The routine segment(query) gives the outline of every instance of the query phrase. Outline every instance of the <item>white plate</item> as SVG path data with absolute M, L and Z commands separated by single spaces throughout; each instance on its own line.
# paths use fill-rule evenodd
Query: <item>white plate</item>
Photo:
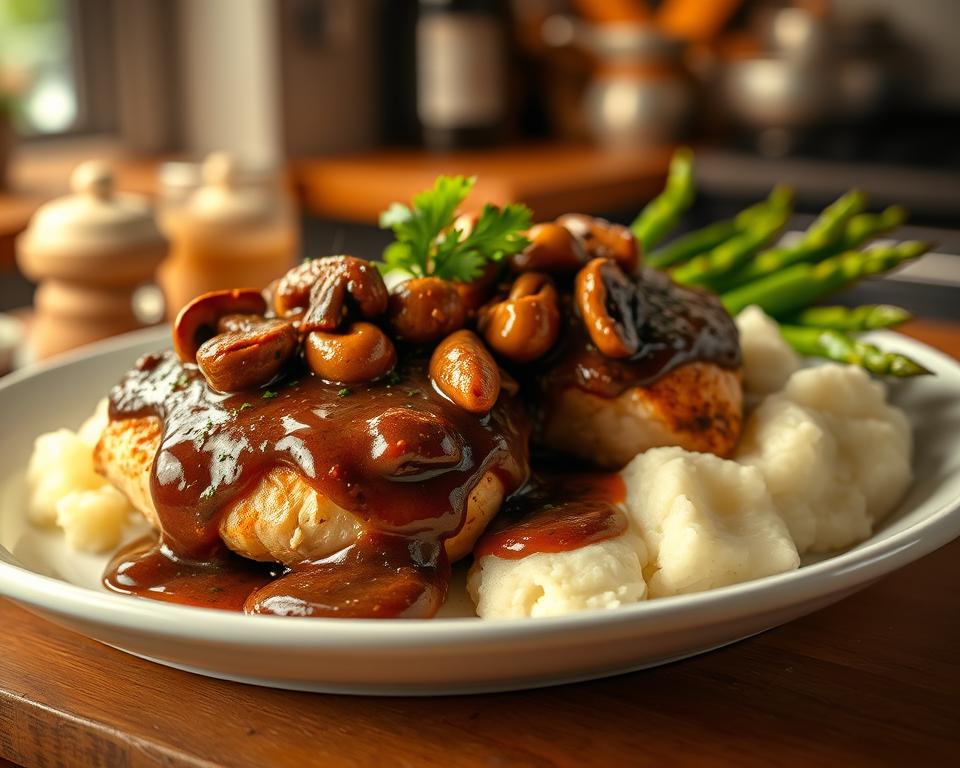
M 960 536 L 960 366 L 940 353 L 895 333 L 876 334 L 884 345 L 910 354 L 938 375 L 892 386 L 892 398 L 909 413 L 914 428 L 916 481 L 900 508 L 866 543 L 795 571 L 709 592 L 646 602 L 617 609 L 549 619 L 489 621 L 467 618 L 443 618 L 427 621 L 300 619 L 245 615 L 179 606 L 111 594 L 99 588 L 97 579 L 105 560 L 68 552 L 59 536 L 36 531 L 24 523 L 23 473 L 35 435 L 66 425 L 76 427 L 140 353 L 166 346 L 167 334 L 162 328 L 117 339 L 0 383 L 0 466 L 8 473 L 0 486 L 0 542 L 9 552 L 0 551 L 0 592 L 48 619 L 133 654 L 211 676 L 285 688 L 357 694 L 445 694 L 518 689 L 593 678 L 660 664 L 736 641 L 828 605 Z

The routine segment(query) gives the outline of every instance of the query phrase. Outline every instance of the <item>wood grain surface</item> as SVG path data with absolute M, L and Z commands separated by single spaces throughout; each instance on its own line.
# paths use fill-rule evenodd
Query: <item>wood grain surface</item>
M 832 607 L 724 649 L 656 669 L 583 684 L 520 693 L 424 699 L 351 697 L 292 693 L 206 679 L 136 659 L 45 622 L 6 601 L 0 601 L 0 756 L 22 766 L 411 766 L 760 765 L 935 766 L 957 764 L 960 753 L 960 604 L 955 586 L 960 576 L 960 539 Z M 917 337 L 934 339 L 947 352 L 960 357 L 960 329 L 915 322 L 908 330 Z
M 409 200 L 412 194 L 431 186 L 439 173 L 477 175 L 478 181 L 471 199 L 480 203 L 488 201 L 499 204 L 521 200 L 529 206 L 537 219 L 548 219 L 567 212 L 581 210 L 595 212 L 637 208 L 661 189 L 671 152 L 644 150 L 605 151 L 586 145 L 544 144 L 501 148 L 494 151 L 462 151 L 443 154 L 430 154 L 415 150 L 389 150 L 297 162 L 292 169 L 301 189 L 301 201 L 308 213 L 325 218 L 374 223 L 391 202 Z
M 540 144 L 491 150 L 432 154 L 417 149 L 387 150 L 337 157 L 293 160 L 286 173 L 305 212 L 313 216 L 376 224 L 380 213 L 393 201 L 406 200 L 414 193 L 430 186 L 439 173 L 477 174 L 479 178 L 473 200 L 501 203 L 523 200 L 543 219 L 576 210 L 599 212 L 637 208 L 661 189 L 671 152 L 643 150 L 607 151 L 587 145 Z M 12 169 L 13 190 L 0 194 L 0 269 L 13 267 L 13 242 L 41 203 L 67 192 L 70 173 L 77 164 L 91 156 L 109 161 L 114 170 L 117 189 L 155 197 L 158 192 L 158 165 L 177 156 L 131 156 L 115 144 L 93 141 L 68 142 L 61 150 L 21 151 Z

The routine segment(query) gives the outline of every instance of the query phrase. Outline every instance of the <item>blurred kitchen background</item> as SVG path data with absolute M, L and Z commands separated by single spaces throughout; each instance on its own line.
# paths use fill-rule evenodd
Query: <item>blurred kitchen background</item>
M 90 234 L 82 208 L 49 210 L 34 220 L 30 267 L 18 268 L 16 240 L 42 204 L 67 192 L 73 168 L 91 157 L 107 163 L 82 172 L 73 187 L 102 197 L 109 186 L 147 198 L 160 230 L 148 227 L 143 208 L 117 206 L 129 232 L 100 249 L 127 249 L 152 273 L 159 244 L 171 242 L 166 285 L 188 292 L 218 276 L 189 273 L 188 263 L 198 249 L 219 247 L 243 221 L 264 236 L 238 243 L 279 272 L 294 258 L 344 252 L 374 258 L 389 239 L 376 225 L 378 211 L 428 185 L 438 172 L 478 174 L 475 200 L 525 200 L 541 219 L 576 209 L 627 222 L 662 185 L 671 150 L 681 142 L 695 148 L 698 198 L 683 227 L 699 226 L 764 196 L 777 181 L 795 188 L 797 212 L 790 228 L 801 230 L 817 211 L 852 186 L 868 191 L 873 210 L 897 202 L 910 209 L 909 224 L 897 236 L 933 239 L 938 250 L 895 276 L 858 287 L 848 301 L 895 301 L 931 318 L 960 320 L 960 197 L 960 3 L 955 0 L 379 0 L 0 0 L 0 309 L 28 319 L 36 282 L 66 280 L 51 256 Z M 160 302 L 147 296 L 144 320 L 161 315 Z M 232 286 L 238 276 L 225 266 L 218 275 Z M 219 190 L 200 199 L 194 193 L 204 185 Z M 46 303 L 68 301 L 51 290 Z

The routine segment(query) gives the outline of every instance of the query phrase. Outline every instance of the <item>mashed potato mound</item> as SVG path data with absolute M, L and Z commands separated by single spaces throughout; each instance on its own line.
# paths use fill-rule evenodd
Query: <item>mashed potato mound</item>
M 106 480 L 94 471 L 92 447 L 71 430 L 61 429 L 40 435 L 36 440 L 27 472 L 27 481 L 30 488 L 30 494 L 28 511 L 30 520 L 38 526 L 51 527 L 56 523 L 58 502 L 72 492 L 99 488 L 105 484 Z
M 93 449 L 107 423 L 107 400 L 102 400 L 93 415 L 85 421 L 78 432 L 62 429 L 40 435 L 36 440 L 27 471 L 27 481 L 29 489 L 28 518 L 36 525 L 43 527 L 59 526 L 64 530 L 69 546 L 83 551 L 104 552 L 118 545 L 131 507 L 125 496 L 111 486 L 94 470 Z
M 909 425 L 903 412 L 887 404 L 883 386 L 858 367 L 830 364 L 794 372 L 783 391 L 766 399 L 748 420 L 736 460 L 761 470 L 779 513 L 788 526 L 799 551 L 825 551 L 849 546 L 870 536 L 873 525 L 894 508 L 912 479 L 910 463 L 912 440 Z
M 679 448 L 658 448 L 639 455 L 621 472 L 627 487 L 627 508 L 649 551 L 649 560 L 645 572 L 650 598 L 712 589 L 794 569 L 799 566 L 799 557 L 785 525 L 778 515 L 759 471 L 709 454 L 690 453 Z
M 508 618 L 562 615 L 586 609 L 612 608 L 643 600 L 646 594 L 643 571 L 646 554 L 642 542 L 629 532 L 614 539 L 594 543 L 573 551 L 554 553 L 536 553 L 517 560 L 503 559 L 490 555 L 480 558 L 471 569 L 466 585 L 480 617 L 487 618 Z
M 757 306 L 750 306 L 741 311 L 735 320 L 739 332 L 743 363 L 743 384 L 748 395 L 765 396 L 782 389 L 791 375 L 801 367 L 801 359 L 780 335 L 778 324 Z
M 57 502 L 56 509 L 56 524 L 63 529 L 67 543 L 72 549 L 94 553 L 106 553 L 119 545 L 130 510 L 129 502 L 120 491 L 109 485 L 105 485 L 96 489 L 72 491 Z

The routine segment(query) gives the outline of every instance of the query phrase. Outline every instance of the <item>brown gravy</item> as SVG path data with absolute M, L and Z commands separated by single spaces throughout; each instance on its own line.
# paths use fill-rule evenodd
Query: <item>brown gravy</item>
M 677 367 L 693 361 L 710 362 L 729 369 L 738 368 L 742 362 L 737 328 L 717 296 L 700 290 L 677 285 L 663 272 L 647 268 L 633 280 L 636 290 L 637 328 L 641 344 L 636 354 L 623 360 L 605 357 L 591 343 L 580 318 L 567 311 L 568 325 L 554 354 L 540 366 L 537 378 L 539 389 L 547 398 L 573 386 L 603 397 L 616 397 L 628 388 L 648 385 Z
M 625 515 L 618 505 L 624 501 L 626 490 L 619 473 L 591 473 L 559 474 L 549 472 L 536 475 L 524 490 L 507 501 L 491 525 L 474 546 L 474 558 L 491 555 L 504 559 L 519 559 L 535 553 L 553 553 L 574 550 L 593 543 L 617 537 L 626 531 L 628 523 Z
M 151 490 L 163 531 L 162 540 L 153 547 L 123 554 L 103 578 L 110 588 L 147 597 L 223 607 L 237 607 L 238 596 L 216 590 L 238 570 L 236 557 L 224 555 L 219 535 L 220 517 L 233 499 L 251 490 L 265 473 L 277 465 L 290 465 L 307 483 L 364 522 L 365 535 L 351 547 L 321 562 L 297 564 L 289 573 L 269 573 L 265 583 L 256 574 L 239 577 L 249 588 L 240 605 L 251 612 L 346 616 L 430 616 L 444 600 L 449 569 L 442 542 L 457 533 L 464 522 L 470 491 L 487 471 L 495 473 L 509 494 L 521 487 L 528 473 L 528 420 L 516 399 L 504 393 L 496 408 L 483 418 L 467 413 L 438 394 L 429 383 L 424 359 L 410 358 L 388 382 L 348 388 L 330 385 L 311 375 L 289 376 L 264 390 L 225 395 L 212 391 L 194 365 L 181 364 L 172 353 L 145 356 L 110 395 L 111 419 L 156 415 L 163 423 L 163 437 L 152 469 Z
M 545 402 L 524 404 L 505 391 L 494 411 L 482 418 L 468 414 L 439 395 L 430 384 L 424 357 L 402 355 L 397 373 L 387 382 L 345 388 L 322 382 L 305 370 L 287 375 L 264 390 L 222 395 L 211 390 L 195 367 L 166 354 L 145 356 L 110 395 L 111 419 L 156 415 L 165 429 L 152 472 L 151 491 L 164 532 L 161 541 L 139 541 L 115 557 L 103 580 L 110 589 L 139 596 L 206 607 L 285 615 L 356 617 L 430 617 L 445 600 L 450 570 L 442 543 L 463 526 L 470 491 L 486 472 L 495 472 L 510 495 L 522 488 L 528 475 L 529 411 L 536 412 Z M 699 359 L 733 369 L 741 363 L 736 327 L 715 296 L 675 285 L 660 272 L 646 270 L 635 281 L 641 349 L 626 361 L 606 358 L 591 345 L 580 320 L 568 311 L 569 327 L 551 357 L 517 372 L 530 396 L 547 398 L 571 385 L 610 398 L 633 386 L 647 385 L 679 365 Z M 280 464 L 293 468 L 303 480 L 363 521 L 366 533 L 355 544 L 323 560 L 285 566 L 254 563 L 227 552 L 218 535 L 221 516 L 232 500 L 252 489 L 266 472 Z M 622 534 L 628 523 L 618 506 L 625 494 L 619 475 L 545 472 L 513 496 L 475 547 L 474 554 L 516 559 L 533 553 L 566 551 Z
M 286 570 L 281 565 L 255 562 L 231 553 L 224 548 L 216 556 L 204 561 L 181 560 L 152 535 L 136 540 L 116 554 L 105 571 L 104 582 L 109 589 L 117 592 L 151 598 L 157 600 L 194 606 L 241 611 L 248 596 L 270 583 Z

